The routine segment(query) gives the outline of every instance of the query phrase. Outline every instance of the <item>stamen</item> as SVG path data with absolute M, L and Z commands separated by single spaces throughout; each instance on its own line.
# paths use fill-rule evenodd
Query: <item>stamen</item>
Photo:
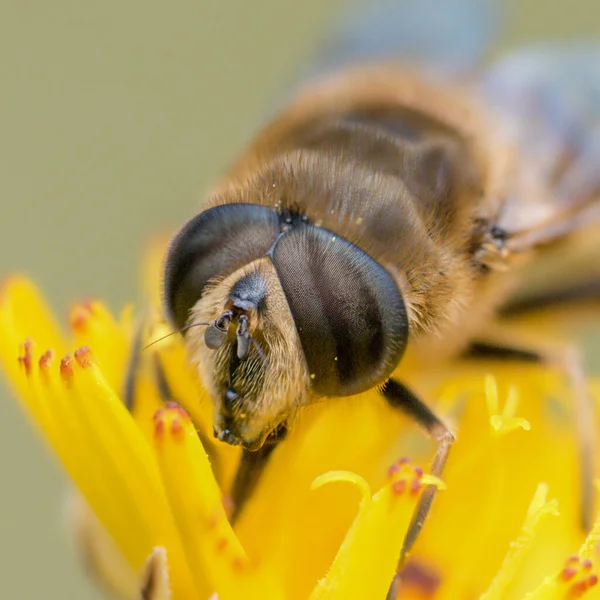
M 444 489 L 444 484 L 437 478 L 430 475 L 425 475 L 421 467 L 417 466 L 413 466 L 407 458 L 401 458 L 388 468 L 388 477 L 391 481 L 390 486 L 395 495 L 403 495 L 407 490 L 411 496 L 416 496 L 426 485 L 433 484 L 437 485 L 439 489 Z
M 72 307 L 69 316 L 69 322 L 73 331 L 80 332 L 84 332 L 89 320 L 93 315 L 93 301 L 86 301 Z
M 154 425 L 154 435 L 156 440 L 162 440 L 166 431 L 169 431 L 172 440 L 178 442 L 182 441 L 185 435 L 185 423 L 191 421 L 191 419 L 185 409 L 175 402 L 168 402 L 165 407 L 157 410 L 153 417 Z
M 29 376 L 31 373 L 33 357 L 33 353 L 32 352 L 34 344 L 32 340 L 29 337 L 21 346 L 21 354 L 18 358 L 19 363 L 23 366 L 26 375 Z
M 162 439 L 165 429 L 165 423 L 163 420 L 159 420 L 154 423 L 155 427 L 154 432 L 155 439 Z
M 77 363 L 80 367 L 85 368 L 90 367 L 93 363 L 93 356 L 91 351 L 89 347 L 85 346 L 75 351 L 74 355 Z
M 62 378 L 65 383 L 70 384 L 72 381 L 74 373 L 74 367 L 73 358 L 71 354 L 67 354 L 61 361 L 60 368 L 60 374 Z
M 46 385 L 50 382 L 50 368 L 54 360 L 54 350 L 50 349 L 40 356 L 38 363 L 40 379 L 41 382 Z
M 171 424 L 171 433 L 174 439 L 178 440 L 182 437 L 184 430 L 183 424 L 180 420 L 174 419 Z
M 39 360 L 39 367 L 40 371 L 47 371 L 50 367 L 54 359 L 54 350 L 50 349 L 43 354 L 41 356 Z
M 582 560 L 578 555 L 573 555 L 567 559 L 563 568 L 560 573 L 559 577 L 563 582 L 570 583 L 565 597 L 569 600 L 574 600 L 579 598 L 591 588 L 597 585 L 598 581 L 598 577 L 596 573 L 591 573 L 592 569 L 594 565 L 592 559 L 586 559 Z

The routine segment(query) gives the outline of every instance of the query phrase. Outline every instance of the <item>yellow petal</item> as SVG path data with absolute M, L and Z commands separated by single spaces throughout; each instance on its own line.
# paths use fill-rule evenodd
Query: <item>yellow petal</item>
M 71 309 L 69 318 L 75 341 L 75 346 L 86 346 L 94 348 L 95 360 L 102 370 L 103 375 L 113 389 L 119 390 L 123 389 L 123 378 L 128 358 L 130 345 L 130 332 L 117 321 L 104 304 L 98 301 L 90 301 L 85 303 L 74 305 Z
M 600 597 L 600 589 L 598 585 L 598 566 L 594 560 L 588 558 L 584 559 L 578 555 L 573 555 L 566 560 L 562 569 L 552 576 L 545 579 L 539 587 L 526 596 L 526 600 L 575 600 L 585 595 L 591 599 Z
M 600 539 L 600 514 L 580 548 L 578 553 L 568 558 L 561 570 L 546 578 L 527 598 L 534 600 L 557 600 L 565 598 L 573 600 L 587 594 L 591 597 L 600 597 L 600 589 L 598 585 L 598 546 Z
M 531 542 L 537 531 L 541 520 L 545 517 L 551 515 L 558 516 L 558 502 L 554 500 L 547 501 L 548 485 L 541 483 L 537 488 L 528 510 L 519 536 L 511 543 L 500 570 L 485 593 L 481 596 L 481 600 L 502 600 L 505 596 L 506 591 L 513 580 L 518 569 L 523 561 L 523 555 L 531 546 Z
M 437 502 L 412 553 L 412 559 L 435 574 L 441 575 L 435 599 L 446 600 L 480 596 L 488 587 L 501 566 L 510 543 L 519 536 L 525 514 L 539 481 L 546 481 L 561 506 L 561 516 L 548 522 L 532 542 L 531 552 L 527 553 L 511 587 L 517 598 L 534 587 L 548 571 L 548 565 L 557 564 L 577 539 L 578 533 L 573 524 L 578 523 L 579 505 L 574 491 L 578 483 L 576 470 L 577 456 L 568 413 L 554 399 L 564 397 L 565 385 L 556 373 L 538 366 L 496 365 L 493 370 L 499 398 L 507 397 L 509 388 L 516 386 L 522 401 L 518 409 L 526 420 L 532 424 L 531 430 L 518 429 L 507 435 L 498 435 L 490 425 L 489 390 L 483 385 L 489 364 L 477 369 L 466 363 L 462 368 L 472 377 L 479 378 L 478 391 L 464 402 L 465 410 L 460 417 L 457 440 L 454 445 L 444 475 L 448 490 L 441 501 Z M 449 376 L 449 382 L 462 381 L 465 375 L 455 369 Z M 499 401 L 492 411 L 502 415 L 503 409 Z M 465 379 L 465 391 L 471 386 Z
M 591 530 L 579 550 L 579 556 L 585 559 L 590 559 L 598 553 L 600 542 L 600 513 L 594 523 Z M 600 493 L 600 481 L 595 481 L 595 489 L 596 493 Z
M 340 472 L 330 473 L 315 480 L 313 487 L 317 488 L 327 483 L 339 481 L 351 483 L 361 491 L 361 500 L 358 513 L 342 544 L 336 557 L 326 576 L 320 580 L 310 596 L 310 600 L 342 600 L 385 599 L 396 570 L 404 538 L 422 487 L 429 484 L 441 485 L 440 481 L 426 476 L 417 468 L 413 468 L 407 463 L 399 463 L 389 482 L 371 498 L 368 484 L 354 473 Z
M 375 491 L 384 485 L 388 468 L 399 456 L 406 455 L 408 446 L 415 451 L 419 448 L 428 461 L 434 446 L 414 425 L 409 419 L 390 408 L 375 390 L 362 396 L 328 400 L 303 410 L 286 438 L 276 449 L 270 458 L 260 484 L 245 506 L 234 528 L 248 552 L 270 565 L 283 578 L 287 597 L 291 600 L 306 600 L 318 579 L 324 576 L 332 562 L 356 514 L 358 498 L 339 485 L 326 486 L 316 493 L 310 491 L 311 483 L 324 472 L 338 470 L 349 471 L 360 474 Z
M 218 479 L 220 486 L 225 490 L 229 489 L 234 478 L 240 458 L 240 448 L 222 443 L 213 443 L 212 407 L 209 395 L 200 383 L 187 358 L 185 349 L 179 335 L 175 335 L 152 347 L 159 361 L 173 395 L 172 399 L 182 405 L 191 416 L 195 424 L 202 433 L 207 445 L 205 449 L 213 459 L 213 468 Z M 164 324 L 155 329 L 152 338 L 156 340 L 163 336 L 168 334 L 170 330 Z
M 166 547 L 170 559 L 173 587 L 175 591 L 191 593 L 190 574 L 160 478 L 158 467 L 151 448 L 121 401 L 110 388 L 96 365 L 89 349 L 83 349 L 74 354 L 76 359 L 65 370 L 66 390 L 71 400 L 72 409 L 85 440 L 86 447 L 95 450 L 97 458 L 88 464 L 102 468 L 108 479 L 103 482 L 112 495 L 122 492 L 118 508 L 121 514 L 129 514 L 129 541 L 132 545 L 130 559 L 133 567 L 139 569 L 154 546 Z M 136 522 L 138 526 L 137 535 L 132 535 Z M 89 502 L 98 501 L 97 497 L 88 497 Z M 101 506 L 94 510 L 100 517 Z
M 269 598 L 275 600 L 283 597 L 281 591 L 273 580 L 249 559 L 230 526 L 222 501 L 222 497 L 213 475 L 208 459 L 188 414 L 178 405 L 169 405 L 156 414 L 156 444 L 158 460 L 168 497 L 172 507 L 193 575 L 198 581 L 198 587 L 208 588 L 210 593 L 217 592 L 220 600 L 236 600 L 243 598 L 248 600 Z
M 57 452 L 61 461 L 104 527 L 110 534 L 134 570 L 140 569 L 153 546 L 163 545 L 169 550 L 172 560 L 174 587 L 183 593 L 193 593 L 188 569 L 161 482 L 156 462 L 151 449 L 120 400 L 111 390 L 96 367 L 88 350 L 78 351 L 75 359 L 68 357 L 61 362 L 60 377 L 48 354 L 44 354 L 38 362 L 30 348 L 32 366 L 27 372 L 25 397 L 28 409 Z
M 65 349 L 65 339 L 46 303 L 38 290 L 30 280 L 19 276 L 15 276 L 6 280 L 0 290 L 0 319 L 3 333 L 6 326 L 16 330 L 18 334 L 17 338 L 35 337 L 41 348 L 53 348 L 61 354 Z
M 29 393 L 24 371 L 31 370 L 31 353 L 27 354 L 24 350 L 23 343 L 34 336 L 37 341 L 37 347 L 44 350 L 51 348 L 60 355 L 65 351 L 64 338 L 46 304 L 35 286 L 28 280 L 22 277 L 12 277 L 5 281 L 0 291 L 0 356 L 1 365 L 11 383 L 21 398 Z

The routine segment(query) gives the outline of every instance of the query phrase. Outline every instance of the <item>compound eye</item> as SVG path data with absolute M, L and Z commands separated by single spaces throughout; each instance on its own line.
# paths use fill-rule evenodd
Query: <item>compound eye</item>
M 166 259 L 164 283 L 164 304 L 167 315 L 176 328 L 181 329 L 187 323 L 191 309 L 202 296 L 208 282 L 216 277 L 225 277 L 247 264 L 266 255 L 280 232 L 278 215 L 265 206 L 243 203 L 216 206 L 204 211 L 189 221 L 180 231 L 171 243 Z
M 312 387 L 319 394 L 326 396 L 340 396 L 357 394 L 385 381 L 400 361 L 407 342 L 408 332 L 408 320 L 403 299 L 395 281 L 388 271 L 357 246 L 323 228 L 306 225 L 295 228 L 281 236 L 273 251 L 273 261 L 292 314 L 310 374 Z

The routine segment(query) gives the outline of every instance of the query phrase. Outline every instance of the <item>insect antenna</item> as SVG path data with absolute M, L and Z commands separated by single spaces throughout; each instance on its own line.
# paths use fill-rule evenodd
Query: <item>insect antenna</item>
M 204 322 L 196 322 L 198 323 L 193 323 L 185 326 L 178 330 L 169 333 L 162 336 L 155 340 L 154 340 L 142 348 L 142 352 L 143 351 L 171 336 L 182 333 L 190 329 L 195 327 L 206 326 L 210 326 L 212 323 Z

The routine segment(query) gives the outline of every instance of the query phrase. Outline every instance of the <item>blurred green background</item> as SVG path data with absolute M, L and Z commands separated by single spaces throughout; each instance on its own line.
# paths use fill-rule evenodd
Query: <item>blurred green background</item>
M 345 4 L 342 0 L 287 2 L 271 0 L 126 1 L 78 2 L 71 0 L 0 0 L 0 193 L 2 212 L 0 223 L 0 276 L 23 270 L 36 279 L 62 317 L 68 302 L 81 297 L 104 297 L 114 309 L 136 296 L 138 286 L 137 259 L 144 242 L 153 231 L 169 229 L 183 220 L 263 117 L 269 101 L 311 54 L 328 24 Z M 102 598 L 82 572 L 63 522 L 61 505 L 67 481 L 4 388 L 0 388 L 0 597 L 27 600 L 40 598 L 93 599 Z M 511 0 L 505 3 L 512 14 L 500 45 L 544 38 L 559 39 L 600 34 L 600 5 L 597 0 Z

